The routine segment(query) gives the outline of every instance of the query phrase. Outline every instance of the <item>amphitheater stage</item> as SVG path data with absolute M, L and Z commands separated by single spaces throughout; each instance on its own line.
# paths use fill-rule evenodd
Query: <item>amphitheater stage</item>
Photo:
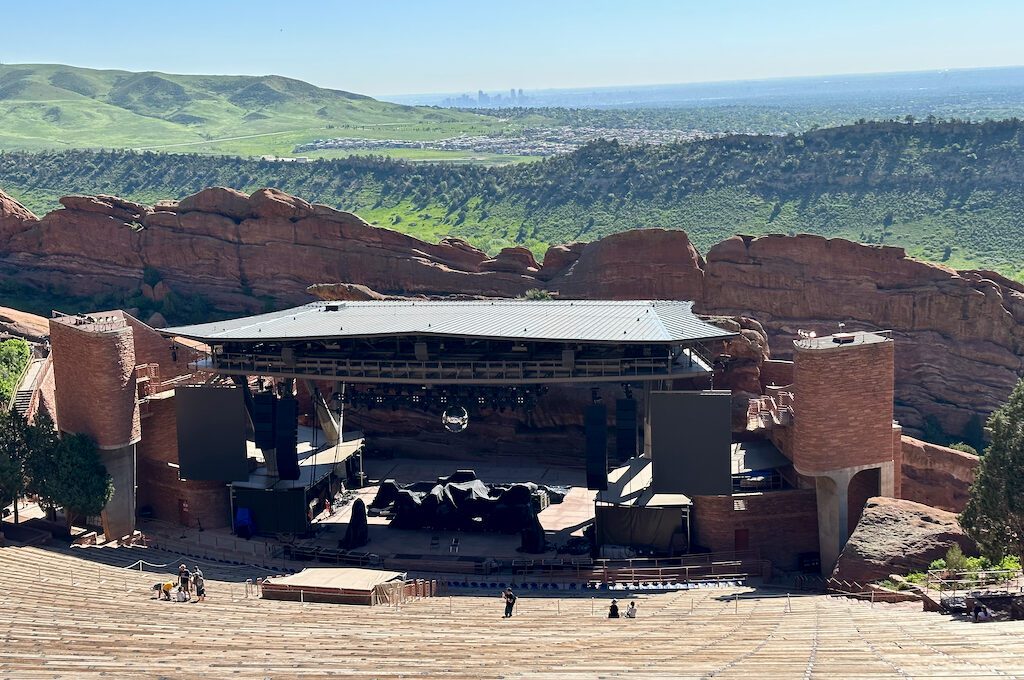
M 585 474 L 583 470 L 481 461 L 430 461 L 397 458 L 386 460 L 365 459 L 364 468 L 369 485 L 355 492 L 369 508 L 383 480 L 392 479 L 401 484 L 432 480 L 452 473 L 459 469 L 473 469 L 481 481 L 491 484 L 507 484 L 517 482 L 533 482 L 546 485 L 571 487 L 562 503 L 550 505 L 538 515 L 550 548 L 547 553 L 528 555 L 517 551 L 521 543 L 521 536 L 481 532 L 394 529 L 389 527 L 389 517 L 368 516 L 370 542 L 362 549 L 381 556 L 401 556 L 409 559 L 424 558 L 436 561 L 466 562 L 491 558 L 502 559 L 554 557 L 554 546 L 565 544 L 572 536 L 582 536 L 585 525 L 593 520 L 595 491 L 585 489 Z M 336 509 L 333 515 L 322 513 L 313 521 L 319 536 L 301 544 L 336 548 L 338 539 L 344 536 L 352 511 L 352 502 Z
M 270 577 L 262 583 L 262 598 L 269 599 L 340 604 L 374 605 L 391 602 L 405 585 L 405 573 L 372 569 L 335 567 L 337 568 L 307 568 L 298 573 L 285 576 Z

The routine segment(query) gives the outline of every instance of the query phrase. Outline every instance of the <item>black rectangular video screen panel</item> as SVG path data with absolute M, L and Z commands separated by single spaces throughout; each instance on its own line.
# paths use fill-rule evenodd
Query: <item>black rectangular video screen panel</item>
M 247 417 L 242 391 L 234 387 L 204 385 L 179 387 L 175 391 L 179 467 L 179 476 L 184 479 L 202 481 L 242 481 L 248 479 L 246 444 Z
M 681 493 L 687 496 L 732 494 L 731 463 L 731 392 L 723 390 L 685 392 L 652 392 L 650 412 L 651 424 L 651 455 L 653 462 L 652 490 L 659 493 Z

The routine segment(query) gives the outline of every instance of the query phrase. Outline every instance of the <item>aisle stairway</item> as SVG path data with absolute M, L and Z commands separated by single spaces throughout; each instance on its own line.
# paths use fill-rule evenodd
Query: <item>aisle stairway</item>
M 15 390 L 12 401 L 13 409 L 24 417 L 29 418 L 31 414 L 33 397 L 38 387 L 38 380 L 44 368 L 49 360 L 40 358 L 31 360 Z
M 1005 677 L 1024 676 L 1024 622 L 971 624 L 901 605 L 881 605 L 823 596 L 788 597 L 739 589 L 710 589 L 639 597 L 640 619 L 606 620 L 607 599 L 521 597 L 512 620 L 502 620 L 499 597 L 446 597 L 414 601 L 396 609 L 295 603 L 245 598 L 243 580 L 256 575 L 246 567 L 224 567 L 224 571 L 207 570 L 209 599 L 201 604 L 170 603 L 151 599 L 150 586 L 174 568 L 155 573 L 121 568 L 147 549 L 93 555 L 103 550 L 0 547 L 0 677 L 25 678 L 233 677 L 238 678 L 341 676 L 365 678 L 434 677 L 456 678 L 539 677 L 582 678 L 630 676 L 638 678 L 696 678 Z M 162 563 L 156 551 L 146 561 Z

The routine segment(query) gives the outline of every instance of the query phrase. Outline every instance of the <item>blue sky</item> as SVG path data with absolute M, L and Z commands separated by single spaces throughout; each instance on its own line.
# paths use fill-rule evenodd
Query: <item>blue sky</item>
M 846 0 L 685 1 L 523 0 L 496 2 L 485 0 L 361 0 L 357 2 L 193 1 L 15 0 L 4 3 L 0 59 L 4 63 L 62 63 L 99 68 L 218 74 L 279 74 L 302 79 L 318 85 L 374 95 L 413 93 L 674 83 L 832 74 L 1024 65 L 1024 1 Z

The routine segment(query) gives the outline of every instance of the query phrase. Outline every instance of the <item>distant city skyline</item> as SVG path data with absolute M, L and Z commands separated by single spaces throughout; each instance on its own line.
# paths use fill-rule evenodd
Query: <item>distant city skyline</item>
M 41 0 L 5 5 L 5 40 L 0 45 L 0 61 L 7 63 L 62 63 L 93 68 L 197 74 L 282 75 L 330 88 L 378 96 L 413 94 L 500 92 L 510 100 L 510 91 L 637 86 L 1024 65 L 1024 45 L 1018 30 L 1024 23 L 1024 3 L 1001 0 L 977 0 L 967 5 L 949 0 L 826 2 L 783 0 L 769 5 L 751 0 L 699 3 L 647 0 L 626 3 L 607 0 L 521 0 L 514 5 L 494 5 L 467 0 L 393 0 L 385 3 L 292 1 L 285 10 L 264 0 L 209 2 L 178 0 L 170 17 L 166 5 L 113 0 L 95 4 L 68 0 Z

